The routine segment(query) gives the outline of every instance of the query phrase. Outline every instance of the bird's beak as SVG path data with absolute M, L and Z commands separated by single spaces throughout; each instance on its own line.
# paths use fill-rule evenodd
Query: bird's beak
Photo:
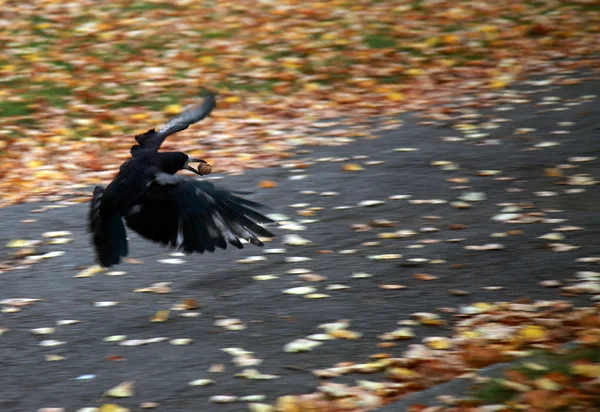
M 189 157 L 185 164 L 185 168 L 188 170 L 189 170 L 198 175 L 203 176 L 199 171 L 190 166 L 189 167 L 189 163 L 207 163 L 205 160 L 197 158 L 193 158 Z

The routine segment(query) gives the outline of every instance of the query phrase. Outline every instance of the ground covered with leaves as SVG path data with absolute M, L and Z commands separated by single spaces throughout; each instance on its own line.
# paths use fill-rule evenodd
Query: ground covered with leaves
M 599 23 L 598 5 L 592 0 L 500 1 L 496 2 L 411 0 L 303 1 L 169 1 L 119 0 L 101 4 L 90 0 L 72 2 L 38 1 L 34 7 L 16 1 L 3 2 L 0 60 L 0 155 L 0 206 L 24 201 L 80 197 L 80 186 L 105 181 L 127 154 L 131 135 L 158 124 L 196 98 L 204 88 L 220 92 L 219 110 L 201 128 L 175 136 L 168 144 L 206 158 L 223 172 L 281 164 L 299 144 L 340 144 L 344 139 L 369 134 L 370 130 L 349 130 L 343 123 L 323 131 L 317 120 L 345 116 L 349 122 L 411 110 L 432 110 L 432 114 L 443 117 L 461 107 L 484 107 L 498 97 L 498 91 L 529 75 L 589 65 L 597 60 Z
M 436 120 L 407 116 L 374 120 L 348 129 L 356 138 L 339 147 L 302 147 L 280 167 L 253 170 L 238 176 L 208 176 L 231 190 L 257 187 L 252 198 L 274 207 L 273 216 L 282 224 L 266 247 L 190 256 L 159 249 L 129 232 L 131 253 L 126 263 L 106 272 L 95 267 L 85 227 L 87 205 L 69 201 L 17 205 L 1 209 L 0 256 L 3 284 L 0 296 L 0 357 L 4 374 L 13 378 L 0 387 L 0 407 L 12 411 L 120 412 L 146 410 L 277 411 L 362 411 L 396 407 L 406 398 L 454 378 L 470 376 L 476 384 L 482 381 L 473 374 L 482 367 L 512 360 L 525 362 L 473 396 L 495 406 L 480 410 L 474 401 L 454 401 L 458 411 L 584 409 L 597 403 L 600 275 L 598 204 L 597 108 L 599 84 L 596 73 L 559 70 L 551 77 L 534 78 L 497 93 L 498 106 L 489 109 L 463 108 Z M 564 343 L 577 343 L 583 352 L 551 363 L 539 351 L 560 352 Z M 318 123 L 325 132 L 339 128 L 337 121 Z M 427 402 L 411 402 L 411 409 L 427 410 Z

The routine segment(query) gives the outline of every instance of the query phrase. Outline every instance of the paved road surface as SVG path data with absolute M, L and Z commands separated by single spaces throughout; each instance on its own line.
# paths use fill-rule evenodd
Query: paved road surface
M 0 338 L 0 411 L 33 411 L 43 407 L 64 407 L 67 411 L 114 402 L 102 396 L 104 391 L 124 381 L 136 381 L 136 395 L 115 402 L 137 410 L 140 402 L 159 402 L 158 411 L 247 411 L 243 403 L 217 405 L 209 403 L 210 396 L 264 394 L 271 403 L 280 395 L 312 392 L 319 382 L 309 371 L 344 361 L 362 362 L 377 351 L 378 334 L 396 329 L 396 322 L 417 311 L 435 311 L 440 307 L 454 307 L 472 302 L 508 300 L 522 297 L 558 299 L 558 291 L 537 285 L 542 280 L 571 278 L 576 270 L 594 270 L 589 264 L 575 263 L 576 258 L 600 253 L 599 186 L 562 186 L 553 184 L 560 179 L 544 175 L 544 169 L 567 163 L 572 156 L 600 156 L 598 99 L 581 97 L 600 93 L 598 81 L 558 89 L 547 86 L 527 86 L 548 91 L 531 95 L 534 104 L 505 103 L 515 110 L 484 112 L 488 120 L 501 117 L 512 121 L 497 123 L 501 128 L 480 130 L 489 137 L 456 142 L 443 141 L 441 137 L 463 136 L 463 132 L 444 125 L 421 125 L 408 115 L 403 127 L 377 132 L 378 140 L 359 140 L 343 147 L 311 147 L 312 153 L 297 157 L 313 165 L 305 169 L 271 168 L 225 178 L 219 182 L 231 189 L 254 188 L 260 180 L 275 180 L 278 188 L 258 189 L 252 198 L 268 204 L 294 220 L 317 219 L 302 231 L 276 230 L 280 236 L 266 247 L 287 249 L 286 254 L 264 254 L 261 249 L 230 250 L 203 256 L 185 256 L 181 265 L 158 263 L 170 253 L 131 234 L 131 256 L 142 260 L 144 264 L 123 264 L 115 269 L 128 272 L 123 276 L 96 275 L 90 278 L 73 278 L 82 268 L 92 264 L 92 254 L 85 231 L 86 204 L 32 214 L 40 205 L 20 205 L 0 210 L 0 245 L 12 239 L 41 239 L 44 231 L 71 230 L 73 242 L 65 245 L 42 245 L 39 252 L 66 251 L 64 255 L 1 274 L 0 299 L 22 297 L 43 299 L 17 313 L 0 313 L 0 326 L 10 329 Z M 352 329 L 365 334 L 359 341 L 329 341 L 309 353 L 289 354 L 281 350 L 287 342 L 318 332 L 318 324 L 350 318 Z M 258 370 L 282 376 L 274 381 L 248 380 L 234 377 L 242 368 L 232 365 L 231 356 L 220 349 L 239 346 L 265 360 Z M 509 224 L 491 220 L 508 203 L 532 204 L 534 213 L 552 208 L 545 217 L 569 219 L 564 223 Z M 315 300 L 283 294 L 281 290 L 306 284 L 285 271 L 307 267 L 328 280 L 311 284 L 331 297 Z M 472 203 L 471 209 L 457 209 L 448 204 L 412 204 L 407 200 L 387 200 L 392 195 L 410 195 L 412 199 L 439 199 L 452 201 L 465 192 L 485 192 L 486 200 Z M 549 250 L 539 236 L 562 224 L 580 226 L 585 230 L 566 232 L 565 242 L 581 248 L 560 253 Z M 152 315 L 192 297 L 202 304 L 199 317 L 181 317 L 174 311 L 167 323 L 149 323 Z M 129 340 L 159 337 L 194 339 L 191 344 L 179 346 L 165 342 L 129 347 L 102 340 L 111 335 L 127 335 Z M 423 233 L 404 239 L 378 239 L 375 234 L 400 229 L 419 230 L 424 227 L 438 227 L 439 232 Z M 397 227 L 357 232 L 350 227 L 377 218 L 399 222 Z M 213 325 L 218 317 L 239 318 L 248 328 L 230 332 Z M 171 294 L 132 293 L 155 282 L 172 282 Z M 596 159 L 564 172 L 600 176 L 600 162 Z M 28 331 L 33 328 L 52 327 L 64 319 L 78 319 L 78 324 L 58 326 L 56 333 L 40 337 Z M 299 216 L 291 205 L 301 203 L 325 208 L 312 217 Z M 281 245 L 285 234 L 296 233 L 313 242 L 306 246 Z M 448 263 L 406 267 L 402 262 L 419 257 L 444 260 Z M 449 328 L 417 327 L 418 337 L 449 334 Z M 503 243 L 504 251 L 469 251 L 463 246 Z M 477 170 L 502 170 L 501 176 L 516 177 L 515 181 L 494 180 L 496 176 L 476 176 Z M 455 190 L 447 178 L 469 177 L 471 188 Z M 386 203 L 371 208 L 357 207 L 340 210 L 335 206 L 355 206 L 362 200 L 382 200 Z M 204 387 L 190 387 L 187 382 L 201 378 L 213 378 L 217 383 Z M 519 228 L 525 234 L 493 239 L 489 234 Z M 369 260 L 368 255 L 402 253 L 400 260 Z M 459 170 L 444 170 L 431 164 L 441 160 L 459 163 Z M 233 262 L 248 256 L 267 256 L 267 260 L 245 265 Z M 413 278 L 414 273 L 429 273 L 440 278 L 426 283 Z M 344 163 L 362 163 L 365 171 L 340 171 Z M 44 338 L 67 342 L 54 348 L 39 346 Z M 279 279 L 258 282 L 251 277 L 263 274 L 277 274 Z M 299 193 L 310 191 L 339 191 L 337 197 Z M 351 290 L 325 291 L 328 284 L 346 284 Z M 291 256 L 310 257 L 310 261 L 287 263 L 283 259 Z M 405 284 L 405 290 L 383 290 L 378 285 Z M 207 372 L 212 364 L 225 364 L 224 373 Z M 415 339 L 389 350 L 398 356 Z M 94 307 L 93 302 L 118 301 L 114 307 Z M 468 296 L 453 296 L 448 289 L 461 289 L 472 293 Z M 410 249 L 422 239 L 445 240 Z M 369 272 L 373 277 L 360 279 L 350 278 L 354 272 Z M 550 141 L 561 144 L 529 150 L 537 144 Z M 61 361 L 45 361 L 49 353 L 66 357 Z M 466 230 L 448 230 L 450 224 L 465 224 Z M 380 240 L 380 247 L 362 246 L 363 242 Z M 558 196 L 535 196 L 539 191 L 554 191 Z M 340 163 L 337 157 L 368 156 Z M 482 290 L 483 286 L 505 286 L 501 291 Z M 519 128 L 537 129 L 525 134 L 512 133 Z M 413 152 L 394 152 L 394 148 L 418 148 Z M 0 261 L 14 250 L 1 248 Z M 467 238 L 459 244 L 444 241 L 456 237 Z M 437 222 L 424 219 L 428 214 L 442 217 Z M 587 189 L 582 193 L 564 193 L 573 188 Z M 587 304 L 590 297 L 579 297 L 576 301 Z M 121 361 L 106 360 L 113 355 L 125 358 Z M 28 218 L 40 219 L 34 223 L 19 223 Z M 350 249 L 359 250 L 354 254 L 338 253 Z M 93 379 L 74 379 L 83 375 L 93 375 Z M 349 383 L 355 376 L 335 380 Z M 335 251 L 327 255 L 318 252 L 324 249 Z M 494 144 L 478 144 L 490 138 Z M 384 163 L 363 165 L 372 160 Z

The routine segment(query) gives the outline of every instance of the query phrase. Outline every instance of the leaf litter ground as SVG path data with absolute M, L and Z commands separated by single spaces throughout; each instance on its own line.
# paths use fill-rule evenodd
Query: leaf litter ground
M 157 125 L 195 100 L 204 88 L 220 92 L 219 110 L 200 126 L 169 139 L 166 149 L 177 148 L 205 158 L 219 170 L 230 172 L 281 164 L 301 144 L 341 144 L 354 137 L 369 135 L 371 131 L 346 127 L 374 116 L 391 115 L 411 110 L 425 110 L 442 117 L 462 107 L 484 107 L 497 98 L 499 91 L 532 74 L 553 73 L 559 68 L 575 68 L 595 63 L 598 51 L 599 16 L 596 2 L 585 0 L 562 2 L 558 0 L 486 2 L 424 1 L 261 1 L 251 5 L 232 1 L 206 2 L 180 1 L 116 1 L 101 5 L 89 0 L 76 2 L 39 1 L 35 8 L 12 2 L 3 5 L 0 60 L 0 127 L 2 135 L 0 142 L 0 205 L 39 200 L 87 200 L 83 186 L 107 181 L 127 155 L 133 134 Z M 567 83 L 579 80 L 567 78 L 556 80 Z

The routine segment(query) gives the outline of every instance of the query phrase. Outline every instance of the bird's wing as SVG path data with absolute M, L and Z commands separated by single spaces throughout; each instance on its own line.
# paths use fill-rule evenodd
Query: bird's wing
M 113 213 L 108 209 L 103 209 L 101 206 L 105 188 L 97 185 L 94 190 L 89 210 L 88 219 L 89 224 L 88 229 L 91 234 L 96 253 L 96 259 L 102 266 L 107 267 L 120 263 L 122 257 L 127 256 L 128 252 L 128 246 L 125 228 L 121 216 L 117 213 Z
M 163 141 L 170 135 L 186 129 L 192 124 L 198 122 L 207 117 L 216 106 L 216 99 L 212 94 L 207 96 L 202 104 L 192 106 L 173 118 L 161 128 L 157 131 L 153 129 L 134 137 L 139 144 L 132 146 L 131 150 L 132 154 L 139 149 L 144 150 L 157 151 L 160 147 Z
M 258 237 L 275 237 L 262 224 L 276 223 L 256 210 L 265 207 L 258 203 L 239 196 L 234 192 L 220 188 L 209 182 L 193 180 L 182 176 L 159 173 L 155 177 L 145 194 L 140 198 L 138 204 L 129 209 L 125 217 L 128 226 L 144 237 L 157 242 L 174 246 L 187 252 L 214 252 L 216 247 L 225 249 L 229 243 L 238 248 L 243 248 L 240 238 L 258 246 L 264 246 Z

